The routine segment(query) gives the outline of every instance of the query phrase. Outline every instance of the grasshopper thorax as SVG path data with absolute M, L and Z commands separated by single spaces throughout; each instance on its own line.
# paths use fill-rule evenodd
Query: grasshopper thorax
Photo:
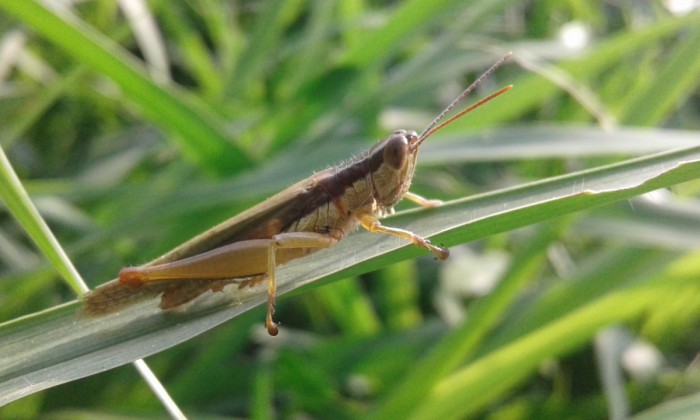
M 371 149 L 369 158 L 371 178 L 374 198 L 381 209 L 385 210 L 390 208 L 400 201 L 409 189 L 414 172 L 417 157 L 419 136 L 415 131 L 407 130 L 397 130 L 376 145 Z

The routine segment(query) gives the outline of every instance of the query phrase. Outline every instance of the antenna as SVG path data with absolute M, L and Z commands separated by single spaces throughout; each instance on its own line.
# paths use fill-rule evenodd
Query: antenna
M 509 59 L 513 52 L 509 52 L 502 57 L 476 80 L 456 97 L 426 128 L 420 135 L 416 145 L 417 146 L 437 131 L 496 97 L 512 89 L 513 85 L 509 85 L 495 92 L 463 110 L 454 116 L 438 125 L 441 119 L 466 97 L 487 78 Z

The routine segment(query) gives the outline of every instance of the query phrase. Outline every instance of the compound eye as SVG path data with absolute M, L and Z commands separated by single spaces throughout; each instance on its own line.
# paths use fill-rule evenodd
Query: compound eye
M 397 170 L 403 167 L 408 151 L 408 141 L 405 136 L 398 134 L 393 134 L 386 144 L 383 152 L 384 162 L 390 166 L 393 169 Z

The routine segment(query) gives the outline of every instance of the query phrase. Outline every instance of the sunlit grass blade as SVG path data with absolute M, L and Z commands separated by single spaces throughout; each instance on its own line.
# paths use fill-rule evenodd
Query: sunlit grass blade
M 430 351 L 426 356 L 418 359 L 414 367 L 406 373 L 396 388 L 385 401 L 380 402 L 377 409 L 372 415 L 376 418 L 407 417 L 422 405 L 424 395 L 449 373 L 455 370 L 465 360 L 472 356 L 485 337 L 492 329 L 505 311 L 511 304 L 522 288 L 532 278 L 531 273 L 544 263 L 543 249 L 551 242 L 557 229 L 551 228 L 545 229 L 531 241 L 527 249 L 519 254 L 493 292 L 483 298 L 469 314 L 469 319 L 446 334 Z
M 39 214 L 14 171 L 2 148 L 0 148 L 0 196 L 10 212 L 37 246 L 49 260 L 57 271 L 70 286 L 76 294 L 84 293 L 88 288 L 43 219 Z
M 36 209 L 11 166 L 2 148 L 0 148 L 0 196 L 10 212 L 37 246 L 71 287 L 76 294 L 82 294 L 89 289 L 69 258 L 45 222 Z M 172 415 L 177 418 L 183 418 L 182 414 L 150 369 L 142 360 L 133 360 L 146 381 L 153 389 Z M 22 355 L 21 350 L 17 355 Z
M 80 304 L 72 303 L 0 325 L 0 344 L 5 350 L 0 368 L 0 395 L 5 395 L 6 402 L 50 386 L 102 371 L 160 351 L 188 339 L 264 302 L 266 298 L 264 286 L 253 289 L 235 290 L 197 302 L 186 311 L 161 312 L 150 302 L 115 315 L 101 318 L 86 318 L 79 315 Z M 681 183 L 700 176 L 700 148 L 691 148 L 633 160 L 454 202 L 429 211 L 410 211 L 387 220 L 387 224 L 411 230 L 451 246 L 603 204 L 630 198 L 648 191 Z M 419 255 L 421 251 L 396 239 L 359 232 L 343 241 L 335 248 L 281 266 L 279 272 L 280 291 L 287 292 L 320 280 L 328 281 L 370 271 L 394 262 Z M 33 348 L 27 348 L 25 344 L 30 337 L 33 341 Z
M 628 59 L 637 55 L 651 43 L 657 43 L 676 36 L 683 30 L 695 28 L 700 22 L 700 15 L 696 13 L 682 18 L 665 19 L 635 31 L 625 31 L 616 36 L 611 37 L 598 44 L 592 49 L 586 52 L 585 57 L 580 57 L 574 60 L 561 62 L 557 66 L 579 80 L 586 80 L 604 75 L 612 67 L 620 66 L 620 59 Z M 510 100 L 499 103 L 499 112 L 495 114 L 489 114 L 475 121 L 469 121 L 469 127 L 488 127 L 521 115 L 528 110 L 538 109 L 553 98 L 561 93 L 559 87 L 535 74 L 527 74 L 511 82 L 517 87 L 508 95 Z M 618 103 L 624 98 L 620 95 L 608 98 L 602 93 L 597 93 L 603 97 L 599 100 L 611 108 L 624 105 Z M 632 79 L 636 76 L 631 72 L 626 72 L 628 78 Z M 673 91 L 677 96 L 683 92 Z
M 639 126 L 653 126 L 662 122 L 663 118 L 676 108 L 681 101 L 686 97 L 697 91 L 700 86 L 700 48 L 700 30 L 697 25 L 695 30 L 683 35 L 683 41 L 672 50 L 667 52 L 670 56 L 666 59 L 666 63 L 658 72 L 657 77 L 652 80 L 648 80 L 643 88 L 636 89 L 628 102 L 629 106 L 624 107 L 624 112 L 620 121 L 625 124 Z
M 223 121 L 213 112 L 200 103 L 196 103 L 193 97 L 188 97 L 173 86 L 161 86 L 153 82 L 139 63 L 113 42 L 80 20 L 66 9 L 60 14 L 33 0 L 18 2 L 11 0 L 0 0 L 0 6 L 52 42 L 62 47 L 67 54 L 111 79 L 121 88 L 129 100 L 136 105 L 145 116 L 165 130 L 175 134 L 169 138 L 176 142 L 185 154 L 207 171 L 233 173 L 251 165 L 245 153 L 234 145 L 225 133 Z
M 546 357 L 560 357 L 588 340 L 603 327 L 616 323 L 628 321 L 640 316 L 646 308 L 668 290 L 664 285 L 660 287 L 614 293 L 560 318 L 503 348 L 493 352 L 478 360 L 444 380 L 425 398 L 425 404 L 419 409 L 410 414 L 409 418 L 453 418 L 474 413 L 532 373 Z M 475 396 L 469 399 L 459 398 L 464 395 Z

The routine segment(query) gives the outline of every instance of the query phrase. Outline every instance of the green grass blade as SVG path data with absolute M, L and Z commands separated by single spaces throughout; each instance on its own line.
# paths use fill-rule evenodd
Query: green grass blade
M 224 124 L 212 111 L 206 111 L 204 106 L 196 103 L 173 86 L 160 86 L 152 81 L 139 63 L 115 44 L 66 10 L 60 15 L 34 0 L 22 1 L 0 0 L 0 7 L 57 45 L 63 48 L 66 53 L 114 81 L 145 116 L 165 130 L 175 134 L 170 138 L 176 142 L 186 156 L 206 170 L 221 173 L 231 173 L 250 166 L 250 159 L 228 139 L 224 129 Z
M 640 316 L 659 296 L 664 287 L 659 290 L 649 288 L 611 294 L 545 326 L 513 343 L 478 360 L 441 382 L 426 399 L 426 404 L 409 417 L 414 419 L 431 418 L 458 418 L 462 416 L 472 414 L 532 373 L 545 357 L 560 357 L 588 340 L 603 327 L 616 323 L 624 322 Z M 465 395 L 476 396 L 473 398 L 461 398 Z
M 77 295 L 86 292 L 88 288 L 51 231 L 34 206 L 13 169 L 2 148 L 0 148 L 0 197 L 9 211 L 51 263 Z
M 665 66 L 658 70 L 657 76 L 652 80 L 648 80 L 644 89 L 639 89 L 629 101 L 629 106 L 624 107 L 624 113 L 620 119 L 625 125 L 652 126 L 659 124 L 663 119 L 668 114 L 700 87 L 700 37 L 700 28 L 683 35 L 685 39 L 671 51 L 666 53 L 670 55 L 666 60 Z
M 365 31 L 360 36 L 363 41 L 359 42 L 347 51 L 343 59 L 348 64 L 360 67 L 370 66 L 390 58 L 413 38 L 430 28 L 432 23 L 453 11 L 458 11 L 470 20 L 459 22 L 466 27 L 479 22 L 489 13 L 495 13 L 499 8 L 503 8 L 509 2 L 501 0 L 485 3 L 448 0 L 411 0 L 400 3 L 395 11 L 390 15 L 390 21 L 375 31 Z M 379 43 L 373 40 L 382 40 Z
M 554 229 L 545 230 L 529 244 L 528 249 L 521 253 L 511 266 L 508 272 L 493 292 L 481 300 L 469 315 L 469 319 L 447 334 L 433 347 L 428 355 L 420 360 L 408 373 L 384 402 L 380 403 L 376 411 L 372 414 L 372 418 L 403 418 L 409 416 L 424 403 L 423 395 L 430 390 L 449 373 L 459 366 L 463 361 L 471 356 L 484 337 L 493 327 L 503 312 L 512 302 L 526 283 L 532 278 L 530 274 L 534 267 L 541 265 L 545 254 L 541 251 L 552 242 Z
M 150 355 L 195 336 L 264 302 L 265 286 L 249 290 L 235 290 L 198 301 L 186 311 L 161 312 L 156 309 L 153 302 L 148 302 L 116 315 L 94 319 L 80 316 L 78 302 L 64 305 L 0 325 L 0 346 L 4 349 L 0 365 L 0 402 L 7 402 L 47 387 L 99 372 Z M 638 159 L 453 202 L 437 209 L 407 212 L 387 220 L 386 224 L 410 230 L 451 246 L 615 201 L 624 200 L 649 191 L 694 179 L 700 176 L 700 148 L 691 148 Z M 278 270 L 280 293 L 298 290 L 319 280 L 328 281 L 370 271 L 393 262 L 421 255 L 421 251 L 395 238 L 361 232 L 350 236 L 334 248 L 284 265 Z M 26 346 L 27 340 L 32 340 L 32 348 Z
M 631 419 L 635 420 L 650 420 L 685 419 L 690 420 L 696 417 L 700 409 L 700 393 L 695 393 L 690 395 L 666 401 L 651 409 L 638 414 Z

